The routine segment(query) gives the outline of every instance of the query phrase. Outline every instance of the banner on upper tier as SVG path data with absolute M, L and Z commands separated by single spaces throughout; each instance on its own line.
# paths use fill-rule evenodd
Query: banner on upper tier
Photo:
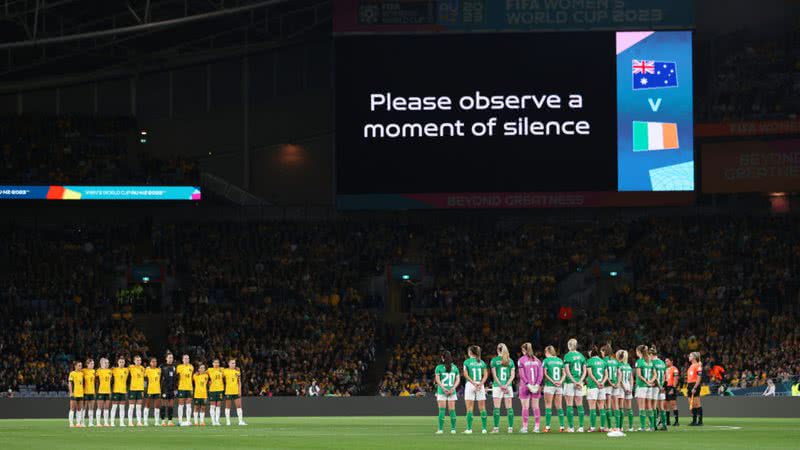
M 334 0 L 334 33 L 415 32 L 528 31 L 676 29 L 689 29 L 695 27 L 694 0 L 423 0 Z
M 36 186 L 0 185 L 0 200 L 147 200 L 162 200 L 195 201 L 201 200 L 201 192 L 199 187 L 189 186 L 52 186 L 42 185 Z

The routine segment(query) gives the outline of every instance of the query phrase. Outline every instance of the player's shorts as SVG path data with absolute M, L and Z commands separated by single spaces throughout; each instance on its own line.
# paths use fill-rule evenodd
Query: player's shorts
M 149 392 L 146 396 L 146 398 L 151 399 L 159 399 L 161 398 L 161 394 L 149 394 Z
M 82 396 L 72 396 L 68 398 L 71 400 L 69 401 L 83 401 L 84 399 L 84 397 Z
M 563 392 L 563 387 L 561 386 L 544 386 L 543 390 L 544 394 L 555 395 L 561 395 Z
M 614 387 L 612 386 L 605 386 L 603 389 L 605 394 L 605 398 L 607 399 L 611 399 L 613 397 Z
M 541 388 L 535 393 L 531 393 L 527 386 L 528 385 L 521 385 L 518 387 L 519 399 L 539 399 L 541 396 Z
M 676 400 L 677 396 L 677 391 L 676 387 L 672 386 L 668 386 L 667 388 L 666 386 L 665 396 L 665 400 L 669 401 L 673 401 Z
M 458 393 L 454 392 L 450 395 L 436 393 L 436 400 L 439 401 L 453 401 L 457 400 L 457 394 Z
M 172 400 L 175 398 L 175 394 L 173 390 L 170 390 L 162 392 L 161 397 L 162 399 L 167 400 Z
M 563 384 L 563 392 L 565 396 L 569 396 L 582 397 L 584 396 L 584 392 L 582 387 L 577 389 L 577 385 L 573 383 Z
M 111 395 L 111 399 L 112 401 L 121 402 L 127 400 L 127 394 L 125 393 L 112 393 Z
M 96 399 L 99 401 L 107 401 L 110 399 L 111 395 L 112 394 L 97 394 Z
M 238 394 L 225 394 L 225 396 L 224 396 L 226 400 L 236 400 L 240 398 L 240 395 Z
M 183 398 L 187 398 L 191 399 L 193 397 L 192 392 L 191 390 L 178 390 L 177 397 L 177 398 L 181 399 Z
M 587 399 L 590 400 L 605 400 L 606 396 L 605 395 L 605 388 L 589 388 L 588 391 Z
M 203 398 L 196 398 L 194 399 L 193 400 L 193 404 L 197 406 L 202 406 L 206 405 L 207 401 L 207 399 Z
M 85 394 L 84 396 L 84 400 L 87 401 L 94 401 L 95 399 L 95 394 Z
M 218 391 L 216 392 L 209 392 L 209 400 L 213 402 L 223 401 L 223 393 L 222 391 Z
M 512 386 L 508 386 L 508 388 L 507 392 L 503 392 L 503 390 L 499 387 L 493 387 L 492 392 L 492 397 L 496 399 L 509 398 L 514 398 L 514 393 L 513 388 Z
M 625 397 L 625 390 L 622 388 L 614 388 L 612 394 L 613 398 L 624 399 Z
M 659 397 L 659 393 L 660 389 L 657 387 L 650 387 L 649 398 L 653 400 L 657 400 Z
M 637 387 L 635 393 L 635 398 L 638 399 L 648 399 L 649 397 L 650 392 L 649 387 L 644 386 L 646 387 Z
M 465 400 L 476 401 L 482 401 L 486 400 L 486 388 L 478 390 L 476 388 L 473 384 L 468 382 L 466 385 L 464 392 L 464 396 Z
M 657 392 L 656 397 L 657 400 L 666 400 L 666 391 L 665 389 L 657 388 Z
M 128 395 L 128 399 L 131 400 L 140 400 L 144 398 L 144 394 L 143 391 L 130 391 Z
M 628 391 L 624 393 L 624 399 L 627 400 L 632 400 L 634 395 L 632 391 Z

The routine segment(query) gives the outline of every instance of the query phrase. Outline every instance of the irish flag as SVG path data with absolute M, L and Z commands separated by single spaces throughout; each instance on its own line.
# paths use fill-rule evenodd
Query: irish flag
M 669 123 L 633 121 L 633 152 L 673 149 L 679 149 L 677 127 L 677 123 Z

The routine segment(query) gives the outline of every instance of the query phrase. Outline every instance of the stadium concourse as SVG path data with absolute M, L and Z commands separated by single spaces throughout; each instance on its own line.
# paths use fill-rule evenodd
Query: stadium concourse
M 244 395 L 285 396 L 307 395 L 315 379 L 322 395 L 432 396 L 434 371 L 441 349 L 448 349 L 460 363 L 468 345 L 480 345 L 488 362 L 499 342 L 507 343 L 515 360 L 522 342 L 532 342 L 536 355 L 552 344 L 563 356 L 568 338 L 577 337 L 581 350 L 610 342 L 613 348 L 633 350 L 639 344 L 656 344 L 662 357 L 672 358 L 685 381 L 688 352 L 700 351 L 714 388 L 763 386 L 769 378 L 780 384 L 800 376 L 800 327 L 794 319 L 800 312 L 797 275 L 800 264 L 797 216 L 716 215 L 582 220 L 484 217 L 471 220 L 441 218 L 422 226 L 407 222 L 350 219 L 333 221 L 181 224 L 144 222 L 136 224 L 69 227 L 5 223 L 0 242 L 0 257 L 5 261 L 0 306 L 0 387 L 7 396 L 65 395 L 71 360 L 106 357 L 156 356 L 161 364 L 165 350 L 189 354 L 193 363 L 238 357 Z M 403 323 L 389 323 L 382 312 L 388 300 L 371 294 L 364 280 L 385 275 L 389 265 L 420 260 L 431 282 L 422 283 Z M 558 292 L 558 285 L 573 273 L 589 274 L 588 283 L 609 278 L 599 267 L 612 262 L 625 269 L 592 304 L 565 305 Z M 133 283 L 141 290 L 117 287 L 132 267 L 145 261 L 162 266 L 168 280 L 160 290 L 147 283 Z M 574 306 L 571 317 L 563 316 L 565 306 Z

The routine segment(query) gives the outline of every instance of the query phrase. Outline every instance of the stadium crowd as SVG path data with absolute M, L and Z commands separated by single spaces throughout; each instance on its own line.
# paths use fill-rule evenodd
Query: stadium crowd
M 32 117 L 27 116 L 0 119 L 0 183 L 10 185 L 34 184 L 45 185 L 101 185 L 140 184 L 195 185 L 199 182 L 199 167 L 196 161 L 178 156 L 155 158 L 142 151 L 143 147 L 134 147 L 140 136 L 135 119 L 129 117 L 111 118 L 98 118 L 89 116 L 65 117 Z
M 568 338 L 577 336 L 582 347 L 608 342 L 628 350 L 641 343 L 654 344 L 682 370 L 687 352 L 701 350 L 709 368 L 720 366 L 718 381 L 734 386 L 759 386 L 769 378 L 781 381 L 800 374 L 800 327 L 791 319 L 798 315 L 800 244 L 797 217 L 692 216 L 618 219 L 527 221 L 520 218 L 434 223 L 421 226 L 357 221 L 243 223 L 95 225 L 81 227 L 5 226 L 0 246 L 4 267 L 0 297 L 0 389 L 64 390 L 68 360 L 102 355 L 159 356 L 164 349 L 189 353 L 194 361 L 208 361 L 214 357 L 237 357 L 244 374 L 243 389 L 248 395 L 308 395 L 311 383 L 316 380 L 322 396 L 362 394 L 367 370 L 377 357 L 382 300 L 368 297 L 364 280 L 385 274 L 390 262 L 421 261 L 433 282 L 424 284 L 408 318 L 386 350 L 389 358 L 379 389 L 383 395 L 422 395 L 430 392 L 439 349 L 446 348 L 458 355 L 471 343 L 488 350 L 505 341 L 515 354 L 522 342 L 531 341 L 538 350 L 551 343 L 562 350 Z M 161 263 L 176 288 L 163 301 L 164 342 L 149 342 L 131 305 L 119 302 L 110 286 L 142 257 L 142 239 L 150 238 L 150 257 Z M 603 261 L 624 265 L 624 273 L 582 304 L 563 305 L 558 283 L 581 270 L 597 283 L 608 282 L 597 266 Z M 571 314 L 562 317 L 562 306 L 573 306 Z

